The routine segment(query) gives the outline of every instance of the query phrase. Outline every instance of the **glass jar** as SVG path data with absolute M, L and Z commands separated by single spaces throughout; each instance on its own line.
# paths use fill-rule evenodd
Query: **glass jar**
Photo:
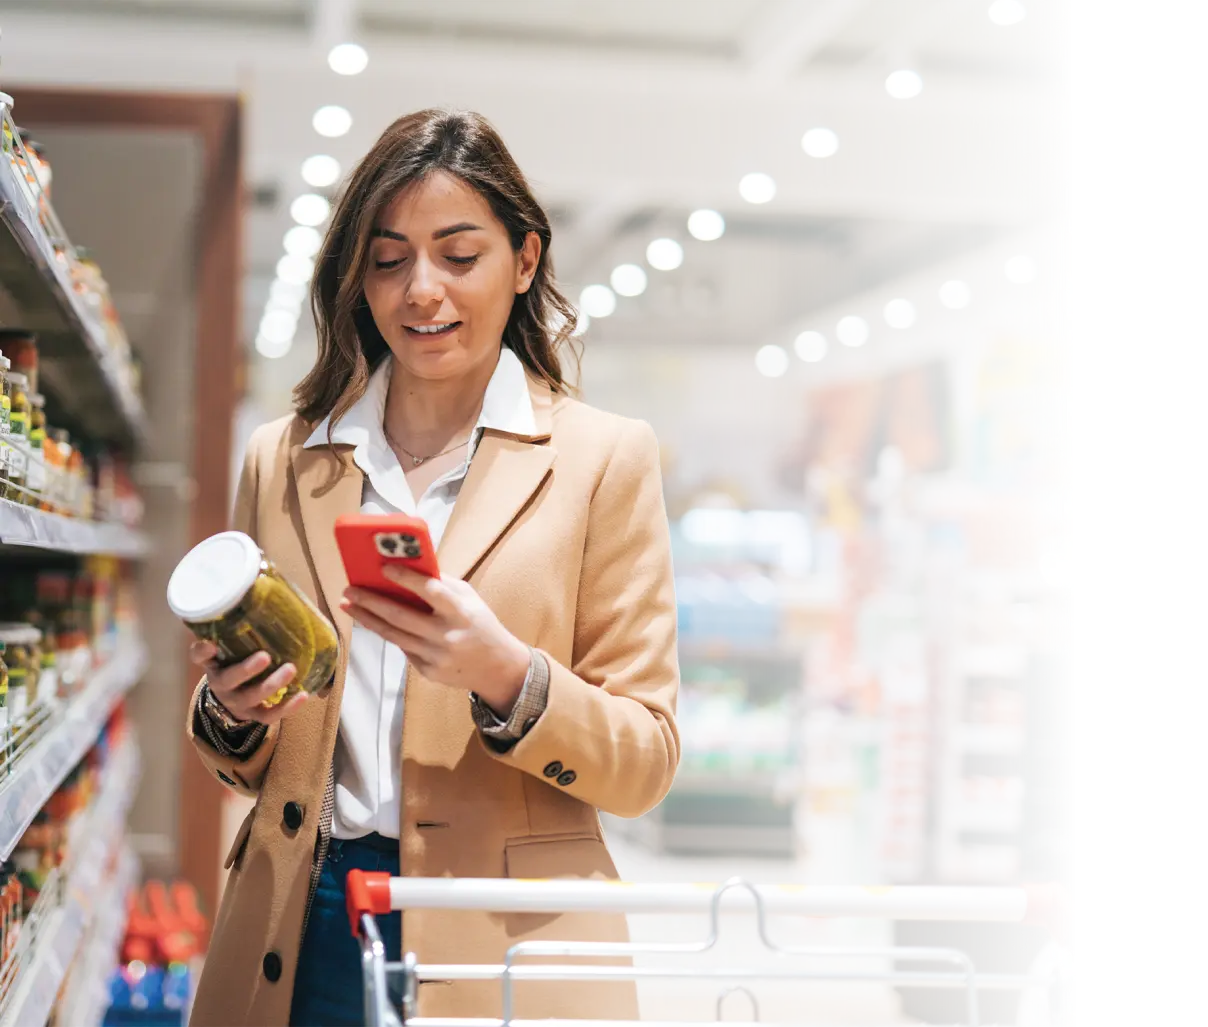
M 6 327 L 0 329 L 0 350 L 11 362 L 13 372 L 25 375 L 30 393 L 37 393 L 39 381 L 39 361 L 37 335 L 26 328 Z
M 69 434 L 65 429 L 55 429 L 51 432 L 56 448 L 56 468 L 55 481 L 52 485 L 53 502 L 58 512 L 67 516 L 75 516 L 76 512 L 71 477 L 69 473 L 69 462 L 74 451 Z
M 31 409 L 29 437 L 29 459 L 26 477 L 27 503 L 32 506 L 39 506 L 46 487 L 48 473 L 45 450 L 46 436 L 46 420 L 44 408 L 45 402 L 43 396 L 33 392 L 30 396 Z
M 9 377 L 12 365 L 11 360 L 0 351 L 0 434 L 6 434 L 10 431 L 11 409 L 12 398 Z
M 8 672 L 7 708 L 11 735 L 18 740 L 24 729 L 28 713 L 40 672 L 42 633 L 32 625 L 23 623 L 0 623 L 0 643 L 5 644 Z
M 333 626 L 306 595 L 284 578 L 248 535 L 229 530 L 199 543 L 181 560 L 170 579 L 167 592 L 168 605 L 197 638 L 213 643 L 218 649 L 218 662 L 224 666 L 237 663 L 263 650 L 271 656 L 272 664 L 249 684 L 258 684 L 285 663 L 292 663 L 297 671 L 292 682 L 264 703 L 271 707 L 297 691 L 319 692 L 331 682 L 339 656 L 339 639 Z
M 8 437 L 8 484 L 5 498 L 19 502 L 26 502 L 24 490 L 28 460 L 27 453 L 31 406 L 25 376 L 13 371 L 8 377 L 11 387 L 10 431 Z

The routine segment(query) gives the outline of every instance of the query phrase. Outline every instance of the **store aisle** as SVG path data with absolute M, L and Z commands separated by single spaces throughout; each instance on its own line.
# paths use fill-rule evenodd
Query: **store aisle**
M 803 1027 L 893 1027 L 917 1022 L 902 1015 L 896 993 L 879 984 L 820 982 L 813 983 L 765 981 L 749 985 L 759 1007 L 759 1018 L 762 1022 L 799 1024 Z M 812 878 L 810 866 L 793 860 L 746 857 L 694 857 L 657 854 L 620 838 L 615 831 L 609 837 L 609 845 L 623 880 L 650 882 L 719 882 L 738 875 L 755 883 L 805 883 Z M 759 938 L 754 916 L 739 914 L 723 918 L 717 944 L 705 954 L 671 957 L 651 954 L 637 959 L 643 966 L 764 967 L 780 963 L 789 968 L 803 966 L 802 961 L 769 954 Z M 647 980 L 638 983 L 643 1018 L 712 1020 L 718 1017 L 717 997 L 732 985 L 726 981 Z M 772 918 L 767 930 L 776 943 L 839 946 L 877 946 L 891 943 L 889 926 L 883 923 L 833 920 Z M 702 941 L 709 936 L 709 923 L 706 915 L 646 915 L 630 917 L 632 939 L 639 943 L 688 943 Z M 752 1019 L 750 1000 L 737 992 L 726 999 L 722 1019 Z M 834 960 L 833 969 L 853 971 L 877 966 L 871 961 Z

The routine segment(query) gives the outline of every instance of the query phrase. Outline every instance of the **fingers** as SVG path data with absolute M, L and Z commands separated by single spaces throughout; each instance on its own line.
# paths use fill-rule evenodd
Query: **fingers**
M 306 692 L 299 692 L 273 707 L 268 708 L 258 707 L 250 718 L 262 724 L 271 725 L 290 715 L 309 699 Z
M 425 600 L 438 612 L 461 612 L 457 595 L 443 579 L 430 577 L 420 574 L 411 568 L 390 565 L 382 571 L 387 578 Z
M 421 639 L 432 639 L 440 635 L 444 629 L 442 622 L 430 613 L 415 609 L 409 605 L 367 590 L 356 588 L 348 588 L 345 593 L 349 604 L 367 611 L 396 629 Z
M 199 667 L 206 668 L 214 659 L 217 655 L 218 651 L 216 646 L 209 642 L 194 640 L 189 647 L 189 661 Z
M 345 603 L 345 609 L 361 625 L 388 641 L 398 646 L 413 661 L 427 662 L 433 659 L 435 648 L 428 640 L 401 629 L 378 615 L 368 608 L 355 603 Z
M 265 658 L 262 662 L 253 657 L 224 671 L 219 670 L 217 675 L 209 680 L 210 689 L 218 700 L 232 715 L 241 720 L 262 720 L 260 715 L 272 708 L 261 706 L 265 701 L 277 695 L 293 681 L 296 675 L 296 668 L 291 664 L 284 664 L 256 685 L 247 686 L 245 672 L 249 663 L 260 668 L 255 673 L 261 673 L 269 661 L 267 654 L 260 653 Z M 237 672 L 228 678 L 227 672 Z

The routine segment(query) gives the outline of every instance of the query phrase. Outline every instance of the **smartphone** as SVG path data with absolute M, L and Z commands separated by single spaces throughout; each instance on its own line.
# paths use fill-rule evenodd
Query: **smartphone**
M 391 565 L 408 567 L 428 577 L 440 577 L 435 551 L 425 522 L 421 519 L 400 515 L 375 515 L 357 514 L 338 517 L 335 524 L 336 541 L 351 585 L 383 594 L 426 611 L 432 610 L 426 601 L 385 577 L 383 570 Z

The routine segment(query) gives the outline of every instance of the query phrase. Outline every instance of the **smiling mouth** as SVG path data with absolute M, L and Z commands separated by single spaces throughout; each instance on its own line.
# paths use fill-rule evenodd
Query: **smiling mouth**
M 448 323 L 417 326 L 404 326 L 405 331 L 410 335 L 416 337 L 431 338 L 449 334 L 461 325 L 460 320 Z

